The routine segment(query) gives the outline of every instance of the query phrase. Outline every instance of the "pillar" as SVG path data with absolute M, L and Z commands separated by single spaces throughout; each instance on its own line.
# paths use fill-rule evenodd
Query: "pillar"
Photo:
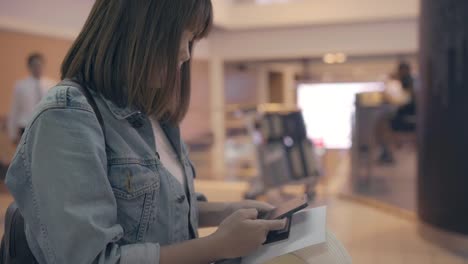
M 296 105 L 296 87 L 295 72 L 293 68 L 287 67 L 283 70 L 283 91 L 284 105 L 287 107 L 295 107 Z
M 224 75 L 224 61 L 218 57 L 213 57 L 210 61 L 210 77 L 211 103 L 210 101 L 212 115 L 211 124 L 211 128 L 214 139 L 212 151 L 212 174 L 214 178 L 220 180 L 224 179 L 225 173 L 225 141 L 226 137 L 225 114 L 225 98 Z
M 257 70 L 257 83 L 258 99 L 258 103 L 261 104 L 269 103 L 270 101 L 269 88 L 269 72 L 267 67 L 263 66 L 259 66 Z
M 468 235 L 468 28 L 466 24 L 468 13 L 468 0 L 422 0 L 420 50 L 421 79 L 418 104 L 418 126 L 419 164 L 418 187 L 418 214 L 423 221 L 437 227 L 450 231 Z

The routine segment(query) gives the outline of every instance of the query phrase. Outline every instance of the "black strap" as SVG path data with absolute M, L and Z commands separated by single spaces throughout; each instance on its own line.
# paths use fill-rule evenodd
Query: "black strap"
M 97 105 L 95 100 L 88 88 L 75 82 L 69 80 L 65 80 L 60 83 L 60 84 L 74 87 L 80 90 L 80 91 L 85 97 L 95 113 L 96 117 L 97 118 L 102 130 L 104 138 L 105 140 L 105 130 L 104 121 L 98 106 Z

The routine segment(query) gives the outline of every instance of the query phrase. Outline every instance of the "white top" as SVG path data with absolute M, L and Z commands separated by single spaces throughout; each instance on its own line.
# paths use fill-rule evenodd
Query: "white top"
M 164 168 L 170 172 L 181 184 L 184 188 L 186 183 L 184 171 L 180 161 L 171 143 L 164 132 L 159 123 L 151 118 L 151 122 L 155 139 L 156 148 L 158 153 L 160 157 L 160 160 Z
M 55 83 L 53 81 L 43 78 L 39 80 L 33 77 L 28 77 L 27 79 L 21 80 L 16 83 L 13 95 L 11 108 L 8 121 L 8 133 L 11 140 L 16 140 L 18 136 L 18 130 L 21 128 L 25 128 L 34 114 L 35 108 L 42 98 L 47 92 L 49 88 L 53 87 Z

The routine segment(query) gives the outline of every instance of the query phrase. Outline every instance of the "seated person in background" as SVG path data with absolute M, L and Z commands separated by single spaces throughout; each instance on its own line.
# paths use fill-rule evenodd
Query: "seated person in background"
M 403 133 L 415 132 L 416 128 L 415 120 L 416 108 L 415 102 L 414 81 L 413 77 L 411 74 L 411 66 L 405 62 L 401 62 L 398 67 L 397 73 L 393 75 L 391 80 L 387 83 L 385 94 L 386 101 L 391 104 L 398 105 L 396 112 L 390 116 L 387 115 L 382 117 L 377 124 L 376 133 L 377 144 L 381 147 L 381 152 L 378 159 L 378 163 L 393 163 L 394 159 L 393 154 L 390 148 L 390 143 L 392 140 L 392 132 L 405 132 Z

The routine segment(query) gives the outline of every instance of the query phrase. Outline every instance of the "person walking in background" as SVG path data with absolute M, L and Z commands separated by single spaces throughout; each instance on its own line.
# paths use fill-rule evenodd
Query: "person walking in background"
M 25 128 L 32 116 L 35 108 L 49 88 L 53 86 L 54 82 L 44 77 L 45 59 L 43 55 L 39 53 L 31 53 L 27 59 L 27 65 L 30 75 L 30 76 L 25 79 L 18 81 L 15 86 L 13 96 L 11 101 L 12 103 L 8 121 L 8 134 L 13 143 L 17 144 Z

